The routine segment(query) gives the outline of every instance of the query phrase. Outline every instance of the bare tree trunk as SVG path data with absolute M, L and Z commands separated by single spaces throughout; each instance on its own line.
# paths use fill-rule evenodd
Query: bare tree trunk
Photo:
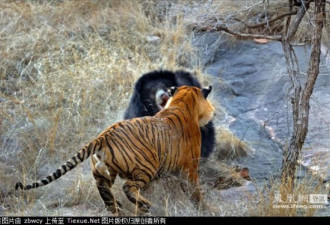
M 286 56 L 287 65 L 290 76 L 293 83 L 294 93 L 292 100 L 293 108 L 293 134 L 289 146 L 284 152 L 282 164 L 282 178 L 284 182 L 293 181 L 295 176 L 297 161 L 308 131 L 308 123 L 310 104 L 310 98 L 313 92 L 314 86 L 319 73 L 321 39 L 324 20 L 325 18 L 325 0 L 315 0 L 314 23 L 315 21 L 311 45 L 311 55 L 305 83 L 302 87 L 297 76 L 299 73 L 297 62 L 294 52 L 290 44 L 290 38 L 284 38 L 282 42 L 284 51 Z M 286 37 L 291 36 L 289 28 Z

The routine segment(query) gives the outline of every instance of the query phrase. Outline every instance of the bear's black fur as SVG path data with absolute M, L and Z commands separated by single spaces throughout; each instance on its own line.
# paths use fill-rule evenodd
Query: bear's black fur
M 125 112 L 124 119 L 129 119 L 137 117 L 152 116 L 156 114 L 160 109 L 156 103 L 156 94 L 157 90 L 163 90 L 167 92 L 167 89 L 173 86 L 181 86 L 185 85 L 189 86 L 193 86 L 201 88 L 199 81 L 188 72 L 182 71 L 177 71 L 174 73 L 170 71 L 164 71 L 153 71 L 143 75 L 139 78 L 135 84 L 134 90 L 128 107 Z M 201 128 L 202 141 L 201 154 L 202 157 L 206 158 L 210 155 L 213 150 L 215 146 L 215 131 L 214 126 L 212 120 L 208 124 Z

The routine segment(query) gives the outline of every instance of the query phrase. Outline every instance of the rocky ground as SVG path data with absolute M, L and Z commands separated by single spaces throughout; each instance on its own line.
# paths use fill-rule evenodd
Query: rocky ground
M 264 44 L 259 44 L 253 41 L 237 41 L 232 44 L 218 33 L 210 33 L 199 36 L 196 40 L 196 45 L 200 47 L 201 53 L 205 60 L 206 67 L 205 71 L 216 79 L 220 79 L 224 82 L 219 83 L 216 98 L 225 108 L 227 113 L 226 117 L 222 122 L 244 140 L 251 144 L 256 153 L 249 158 L 243 159 L 241 163 L 247 165 L 251 170 L 251 175 L 257 179 L 265 179 L 271 174 L 276 175 L 281 165 L 281 149 L 289 142 L 292 128 L 290 93 L 291 83 L 287 73 L 283 50 L 279 42 L 271 42 Z M 312 170 L 325 180 L 329 180 L 330 172 L 329 162 L 330 152 L 328 147 L 330 142 L 330 67 L 323 55 L 320 68 L 321 70 L 312 97 L 308 136 L 302 154 L 301 164 Z M 299 46 L 295 47 L 301 71 L 301 80 L 303 80 L 308 62 L 309 45 Z

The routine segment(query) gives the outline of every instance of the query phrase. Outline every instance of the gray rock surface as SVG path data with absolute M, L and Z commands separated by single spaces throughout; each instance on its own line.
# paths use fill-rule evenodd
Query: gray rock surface
M 228 114 L 226 120 L 222 121 L 222 125 L 227 126 L 237 135 L 250 144 L 255 151 L 252 155 L 237 162 L 250 168 L 251 176 L 257 179 L 267 179 L 273 176 L 277 176 L 281 167 L 282 149 L 289 143 L 292 130 L 292 115 L 290 99 L 291 93 L 291 82 L 287 73 L 284 55 L 281 44 L 277 42 L 270 42 L 266 44 L 258 44 L 253 41 L 239 41 L 233 42 L 217 33 L 207 33 L 196 37 L 195 45 L 200 49 L 200 55 L 205 60 L 201 63 L 207 67 L 205 72 L 213 76 L 216 82 L 220 77 L 222 81 L 215 85 L 216 98 L 225 108 Z M 330 67 L 326 65 L 323 56 L 321 64 L 321 70 L 312 96 L 309 126 L 309 130 L 302 154 L 302 164 L 317 173 L 327 181 L 330 176 L 329 169 L 330 147 Z M 301 82 L 305 79 L 309 58 L 310 46 L 295 46 L 301 72 Z

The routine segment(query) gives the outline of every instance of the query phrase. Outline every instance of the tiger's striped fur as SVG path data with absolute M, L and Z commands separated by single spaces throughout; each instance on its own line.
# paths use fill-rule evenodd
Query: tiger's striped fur
M 201 89 L 194 87 L 182 86 L 176 89 L 172 89 L 173 95 L 166 108 L 152 117 L 146 117 L 136 118 L 119 122 L 109 127 L 96 138 L 95 140 L 84 147 L 69 160 L 52 174 L 37 182 L 24 186 L 20 181 L 16 185 L 16 189 L 20 188 L 26 190 L 43 186 L 48 184 L 62 176 L 92 155 L 92 170 L 100 194 L 107 208 L 112 212 L 116 212 L 121 205 L 113 196 L 111 189 L 117 175 L 127 180 L 123 187 L 123 189 L 127 197 L 132 203 L 137 204 L 141 210 L 147 211 L 151 205 L 149 201 L 139 194 L 139 190 L 155 178 L 160 176 L 164 172 L 181 172 L 187 176 L 191 184 L 194 185 L 194 191 L 191 198 L 194 203 L 199 204 L 201 197 L 198 176 L 198 167 L 201 150 L 200 151 L 201 141 L 200 124 L 208 123 L 212 119 L 214 112 L 214 108 L 206 98 L 212 87 Z

